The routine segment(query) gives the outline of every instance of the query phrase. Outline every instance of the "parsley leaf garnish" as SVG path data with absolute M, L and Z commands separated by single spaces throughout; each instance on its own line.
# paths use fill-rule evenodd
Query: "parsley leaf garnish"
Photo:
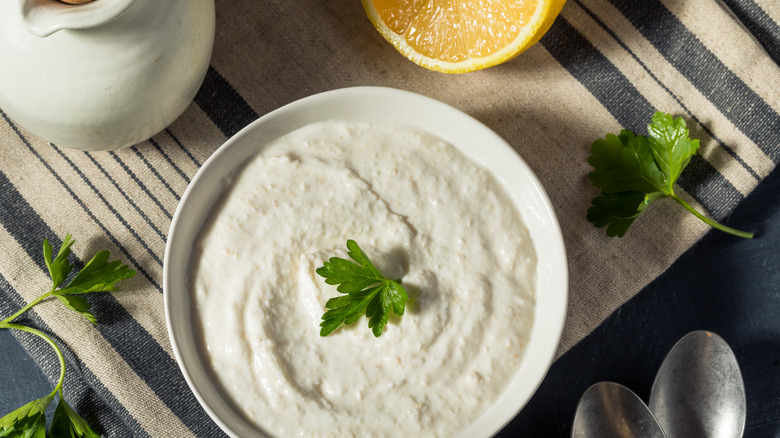
M 87 300 L 78 295 L 95 292 L 107 292 L 116 290 L 115 284 L 119 281 L 133 276 L 135 272 L 118 260 L 108 263 L 109 251 L 99 251 L 66 286 L 53 293 L 65 306 L 81 314 L 93 324 L 97 324 L 95 317 L 90 310 L 91 306 Z M 61 268 L 64 274 L 58 274 L 57 279 L 61 275 L 65 278 L 72 268 L 69 263 Z M 50 273 L 53 266 L 61 266 L 55 260 L 50 265 Z M 52 276 L 55 286 L 62 283 L 57 281 L 53 272 Z M 49 245 L 48 240 L 44 240 L 44 253 Z M 67 235 L 66 241 L 71 236 Z
M 368 325 L 375 337 L 380 337 L 392 311 L 397 315 L 403 315 L 408 297 L 407 293 L 398 281 L 388 280 L 381 274 L 354 240 L 347 240 L 348 255 L 355 263 L 345 259 L 334 257 L 325 262 L 323 266 L 317 269 L 316 273 L 324 278 L 327 284 L 338 285 L 336 290 L 346 295 L 329 299 L 325 306 L 328 310 L 322 316 L 320 336 L 327 336 L 342 324 L 349 325 L 357 321 L 364 312 L 369 320 Z
M 0 419 L 0 437 L 23 436 L 45 436 L 45 410 L 54 397 L 54 392 L 45 397 L 32 401 L 13 411 Z
M 602 194 L 592 200 L 592 205 L 588 210 L 587 219 L 599 228 L 606 227 L 607 236 L 622 237 L 636 218 L 654 201 L 664 198 L 672 198 L 701 220 L 715 228 L 739 237 L 752 238 L 754 234 L 741 231 L 722 225 L 698 212 L 674 192 L 674 184 L 699 148 L 699 140 L 690 139 L 685 120 L 657 111 L 648 127 L 648 138 L 623 129 L 619 135 L 609 134 L 603 139 L 596 140 L 592 145 L 588 162 L 595 168 L 589 175 L 591 182 L 601 190 Z
M 37 437 L 44 438 L 46 434 L 45 410 L 52 401 L 55 395 L 59 394 L 59 402 L 55 411 L 48 435 L 57 437 L 100 438 L 78 414 L 64 400 L 62 387 L 65 374 L 65 363 L 63 354 L 57 345 L 49 336 L 39 330 L 11 322 L 37 304 L 49 297 L 54 296 L 69 308 L 81 314 L 95 325 L 97 320 L 90 311 L 91 305 L 81 294 L 116 290 L 116 282 L 134 276 L 135 272 L 120 261 L 108 262 L 109 255 L 108 251 L 98 252 L 74 277 L 65 287 L 60 288 L 74 268 L 68 259 L 74 240 L 67 234 L 56 256 L 53 257 L 53 249 L 47 238 L 43 243 L 43 254 L 52 282 L 51 290 L 37 298 L 12 315 L 0 321 L 0 329 L 14 329 L 27 332 L 40 337 L 54 349 L 60 362 L 60 378 L 53 391 L 45 397 L 28 403 L 0 418 L 0 437 Z
M 80 416 L 67 404 L 63 398 L 61 398 L 55 410 L 49 430 L 49 435 L 53 437 L 96 438 L 100 438 L 100 436 L 92 430 L 84 419 Z

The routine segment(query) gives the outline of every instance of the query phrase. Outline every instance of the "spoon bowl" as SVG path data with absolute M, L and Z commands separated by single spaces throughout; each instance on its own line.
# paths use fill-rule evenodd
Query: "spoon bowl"
M 572 438 L 588 438 L 592 437 L 611 438 L 665 438 L 666 436 L 651 412 L 642 400 L 630 390 L 619 384 L 612 382 L 600 382 L 591 386 L 583 395 L 578 403 L 572 428 Z
M 663 361 L 653 385 L 649 402 L 650 409 L 669 438 L 683 437 L 690 438 L 740 438 L 744 432 L 746 413 L 746 402 L 744 385 L 736 358 L 727 343 L 719 336 L 711 332 L 703 331 L 693 331 L 678 341 Z

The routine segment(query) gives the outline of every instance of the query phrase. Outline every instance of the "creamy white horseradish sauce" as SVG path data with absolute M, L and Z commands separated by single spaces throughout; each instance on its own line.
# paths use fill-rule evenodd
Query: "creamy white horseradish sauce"
M 492 404 L 518 368 L 533 320 L 536 259 L 531 240 L 516 207 L 490 173 L 435 136 L 404 125 L 328 121 L 307 126 L 272 142 L 240 170 L 199 235 L 192 261 L 196 316 L 200 319 L 206 359 L 233 404 L 265 433 L 278 437 L 452 436 L 474 421 Z M 346 240 L 354 238 L 386 278 L 400 278 L 411 298 L 403 317 L 392 317 L 380 338 L 374 338 L 365 317 L 322 338 L 318 332 L 326 300 L 341 295 L 314 272 L 329 256 L 346 257 Z

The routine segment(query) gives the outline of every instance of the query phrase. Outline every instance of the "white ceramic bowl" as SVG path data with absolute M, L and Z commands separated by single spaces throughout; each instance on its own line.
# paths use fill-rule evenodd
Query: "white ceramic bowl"
M 190 292 L 187 288 L 190 253 L 204 220 L 218 196 L 225 187 L 228 175 L 267 144 L 288 133 L 311 123 L 333 119 L 404 123 L 427 131 L 448 141 L 469 157 L 492 171 L 515 203 L 530 232 L 538 258 L 535 318 L 522 363 L 502 394 L 479 419 L 457 437 L 489 437 L 497 433 L 519 412 L 539 386 L 551 364 L 559 342 L 565 320 L 568 286 L 568 273 L 562 235 L 552 207 L 542 186 L 528 166 L 506 142 L 491 130 L 473 118 L 441 102 L 412 93 L 388 88 L 358 87 L 330 91 L 296 101 L 261 117 L 231 138 L 212 155 L 198 172 L 185 192 L 173 218 L 167 242 L 164 266 L 164 301 L 168 328 L 174 352 L 186 380 L 205 410 L 224 431 L 233 437 L 264 437 L 260 432 L 231 407 L 215 384 L 201 359 L 198 342 L 194 335 Z

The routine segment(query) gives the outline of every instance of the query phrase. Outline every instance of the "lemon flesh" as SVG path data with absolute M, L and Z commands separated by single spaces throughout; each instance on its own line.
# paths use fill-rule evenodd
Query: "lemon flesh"
M 501 63 L 516 56 L 539 40 L 549 28 L 563 6 L 566 0 L 362 0 L 367 16 L 380 33 L 405 56 L 417 64 L 430 69 L 450 73 L 459 73 L 477 70 Z

